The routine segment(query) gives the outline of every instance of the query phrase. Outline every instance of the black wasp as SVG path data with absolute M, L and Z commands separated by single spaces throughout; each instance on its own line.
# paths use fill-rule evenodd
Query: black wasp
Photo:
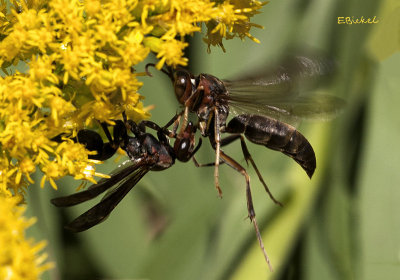
M 345 103 L 339 98 L 327 95 L 303 94 L 300 89 L 303 85 L 332 72 L 333 64 L 330 60 L 303 56 L 296 56 L 287 59 L 279 66 L 258 76 L 232 81 L 221 80 L 209 74 L 201 74 L 197 76 L 184 69 L 174 70 L 170 68 L 162 69 L 173 82 L 176 98 L 185 108 L 180 114 L 184 116 L 184 123 L 187 122 L 189 112 L 196 113 L 198 121 L 198 127 L 202 135 L 209 138 L 212 147 L 216 150 L 215 169 L 215 185 L 220 196 L 222 194 L 218 180 L 218 167 L 221 162 L 233 162 L 220 148 L 226 145 L 237 139 L 241 140 L 242 148 L 246 161 L 250 160 L 265 188 L 275 202 L 279 204 L 272 196 L 247 150 L 243 135 L 251 142 L 279 151 L 291 157 L 306 171 L 307 175 L 311 178 L 316 167 L 315 155 L 312 147 L 304 136 L 288 123 L 297 122 L 304 119 L 328 119 L 337 114 Z M 228 115 L 232 110 L 235 116 L 227 123 Z M 148 64 L 145 71 L 151 76 L 147 68 L 155 64 Z M 231 134 L 225 138 L 221 137 L 222 133 Z
M 196 127 L 190 122 L 177 133 L 177 128 L 176 124 L 171 132 L 167 128 L 179 118 L 177 114 L 165 127 L 160 127 L 156 124 L 150 121 L 143 121 L 138 124 L 130 120 L 127 120 L 125 114 L 123 116 L 124 121 L 116 120 L 113 129 L 113 137 L 112 137 L 107 124 L 103 123 L 101 125 L 109 142 L 104 143 L 100 135 L 96 132 L 89 130 L 82 130 L 78 132 L 77 138 L 77 142 L 85 144 L 87 149 L 98 153 L 90 158 L 101 160 L 105 160 L 114 155 L 118 148 L 122 148 L 125 151 L 129 158 L 127 166 L 121 169 L 109 178 L 100 180 L 97 184 L 91 185 L 87 190 L 67 196 L 52 199 L 51 202 L 58 207 L 63 207 L 72 206 L 92 199 L 116 185 L 118 186 L 106 194 L 104 198 L 96 205 L 78 217 L 66 226 L 67 229 L 76 232 L 84 231 L 102 222 L 125 196 L 141 179 L 147 172 L 164 170 L 170 167 L 175 163 L 175 159 L 185 162 L 189 160 L 196 152 L 201 144 L 201 138 L 196 147 L 194 138 Z M 144 131 L 146 127 L 153 129 L 157 132 L 157 138 L 151 134 Z M 170 145 L 168 136 L 176 139 L 173 147 Z M 128 131 L 133 133 L 134 137 L 128 135 Z
M 244 137 L 251 142 L 279 151 L 292 158 L 306 171 L 307 175 L 311 178 L 316 168 L 316 160 L 314 150 L 306 138 L 289 123 L 295 123 L 303 119 L 329 119 L 338 113 L 345 103 L 341 99 L 328 95 L 304 94 L 302 90 L 311 88 L 311 83 L 315 80 L 332 72 L 333 63 L 327 59 L 315 58 L 304 56 L 295 56 L 286 60 L 279 66 L 259 76 L 251 77 L 233 81 L 223 81 L 209 74 L 201 74 L 197 76 L 184 69 L 174 70 L 170 68 L 160 70 L 168 75 L 173 83 L 176 98 L 185 108 L 179 115 L 183 117 L 183 124 L 187 123 L 189 113 L 195 113 L 198 120 L 198 127 L 202 135 L 208 138 L 216 154 L 215 162 L 204 166 L 214 165 L 215 186 L 221 197 L 222 193 L 219 184 L 219 164 L 224 163 L 241 173 L 245 177 L 248 214 L 255 227 L 260 245 L 269 265 L 269 260 L 265 252 L 257 227 L 251 194 L 249 176 L 244 168 L 236 161 L 225 153 L 220 148 L 236 140 L 240 140 L 243 153 L 246 162 L 250 161 L 266 191 L 275 203 L 280 204 L 272 195 L 248 150 Z M 229 112 L 234 112 L 234 116 L 227 124 Z M 147 68 L 155 64 L 148 64 L 145 71 L 151 76 Z

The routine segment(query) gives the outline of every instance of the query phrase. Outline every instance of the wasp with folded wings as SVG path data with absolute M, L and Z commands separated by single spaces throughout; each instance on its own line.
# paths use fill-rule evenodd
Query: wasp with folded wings
M 104 143 L 101 137 L 98 133 L 91 130 L 82 130 L 78 132 L 76 141 L 85 145 L 88 150 L 97 151 L 96 155 L 91 156 L 92 159 L 105 160 L 114 155 L 118 148 L 122 148 L 126 153 L 129 158 L 117 172 L 112 174 L 110 178 L 102 179 L 96 184 L 90 186 L 87 190 L 67 196 L 55 198 L 50 201 L 57 207 L 63 207 L 72 206 L 92 199 L 116 186 L 116 188 L 109 191 L 99 203 L 81 215 L 65 227 L 71 231 L 78 232 L 86 230 L 102 222 L 133 187 L 150 171 L 159 171 L 164 170 L 170 167 L 175 163 L 175 159 L 184 162 L 188 161 L 201 145 L 201 139 L 196 147 L 194 138 L 196 127 L 190 122 L 177 133 L 177 125 L 172 132 L 167 129 L 179 116 L 175 116 L 165 127 L 160 127 L 155 123 L 148 121 L 143 121 L 138 124 L 128 119 L 123 114 L 124 121 L 116 120 L 113 129 L 113 138 L 106 123 L 101 124 L 109 143 Z M 151 134 L 144 131 L 146 127 L 156 130 L 158 139 Z M 176 138 L 173 148 L 170 144 L 168 136 Z M 128 131 L 134 134 L 134 136 L 129 136 Z

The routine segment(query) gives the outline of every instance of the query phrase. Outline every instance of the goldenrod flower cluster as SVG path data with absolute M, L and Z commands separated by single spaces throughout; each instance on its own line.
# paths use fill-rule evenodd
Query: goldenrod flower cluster
M 184 38 L 197 32 L 203 32 L 205 41 L 209 46 L 219 46 L 224 50 L 223 39 L 248 38 L 258 41 L 249 34 L 252 27 L 261 27 L 250 22 L 250 18 L 265 4 L 254 0 L 92 0 L 14 0 L 10 1 L 0 0 L 0 148 L 0 207 L 5 198 L 22 197 L 27 186 L 33 182 L 31 174 L 39 169 L 43 174 L 41 186 L 47 181 L 56 189 L 56 179 L 69 175 L 94 182 L 94 162 L 88 159 L 89 152 L 81 145 L 68 138 L 74 137 L 79 129 L 105 122 L 112 124 L 112 120 L 120 118 L 123 111 L 135 122 L 149 117 L 149 108 L 142 105 L 143 98 L 138 92 L 142 84 L 136 77 L 145 74 L 138 71 L 137 64 L 144 61 L 152 52 L 158 60 L 156 67 L 186 65 L 188 61 L 184 56 L 184 50 L 188 45 Z M 10 252 L 4 255 L 10 263 L 14 255 Z M 54 141 L 55 137 L 63 134 L 63 142 Z M 2 214 L 13 210 L 1 210 Z
M 27 219 L 22 216 L 25 210 L 25 206 L 18 205 L 18 197 L 5 197 L 0 194 L 0 246 L 1 250 L 0 255 L 0 279 L 21 280 L 32 279 L 38 279 L 42 272 L 53 266 L 51 263 L 46 262 L 47 255 L 41 252 L 46 243 L 43 241 L 36 243 L 32 240 L 25 240 L 25 230 L 35 222 L 34 218 Z

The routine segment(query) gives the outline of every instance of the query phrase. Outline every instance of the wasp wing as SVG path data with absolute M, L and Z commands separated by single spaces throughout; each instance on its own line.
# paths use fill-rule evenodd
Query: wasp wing
M 345 103 L 342 99 L 334 96 L 321 94 L 312 94 L 305 96 L 281 96 L 281 98 L 274 98 L 270 99 L 266 98 L 261 99 L 257 99 L 253 96 L 252 100 L 245 98 L 230 98 L 230 103 L 233 113 L 237 114 L 246 113 L 254 113 L 268 116 L 282 121 L 293 122 L 295 123 L 300 120 L 329 120 L 337 116 L 341 112 L 344 107 Z
M 263 93 L 267 92 L 270 95 L 279 97 L 283 94 L 295 94 L 298 92 L 298 88 L 306 86 L 310 87 L 315 86 L 322 82 L 324 77 L 329 77 L 333 74 L 335 67 L 334 61 L 326 58 L 313 56 L 289 56 L 276 66 L 265 69 L 261 69 L 258 71 L 254 71 L 255 75 L 246 76 L 232 81 L 224 80 L 224 83 L 228 90 L 246 94 L 251 93 Z
M 66 207 L 75 205 L 89 200 L 94 198 L 112 187 L 117 184 L 120 183 L 129 178 L 129 174 L 144 165 L 140 162 L 139 163 L 128 166 L 118 171 L 114 174 L 112 174 L 110 178 L 101 179 L 97 184 L 92 185 L 86 190 L 81 192 L 66 196 L 55 198 L 51 200 L 52 204 L 58 207 Z
M 223 81 L 228 91 L 228 95 L 221 95 L 221 98 L 227 99 L 232 108 L 234 113 L 238 114 L 243 113 L 254 113 L 266 115 L 283 121 L 296 122 L 300 119 L 330 119 L 336 116 L 344 106 L 344 102 L 340 98 L 328 95 L 316 94 L 310 93 L 310 90 L 321 84 L 322 78 L 329 76 L 333 72 L 334 66 L 334 62 L 323 58 L 303 56 L 296 56 L 287 59 L 279 66 L 272 70 L 260 71 L 258 76 L 254 76 L 239 80 L 231 81 Z
M 134 171 L 130 177 L 123 183 L 119 187 L 112 191 L 108 194 L 100 202 L 64 227 L 67 229 L 74 232 L 78 232 L 86 230 L 100 223 L 105 220 L 112 211 L 126 195 L 143 177 L 150 169 L 151 163 L 144 163 Z

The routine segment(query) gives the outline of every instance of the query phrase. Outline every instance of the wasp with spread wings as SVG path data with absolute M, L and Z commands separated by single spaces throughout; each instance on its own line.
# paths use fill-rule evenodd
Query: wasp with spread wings
M 225 81 L 209 74 L 201 74 L 197 76 L 184 69 L 162 69 L 161 71 L 168 75 L 174 86 L 175 95 L 178 101 L 184 108 L 179 115 L 183 117 L 183 126 L 189 120 L 189 113 L 194 113 L 197 117 L 197 125 L 203 137 L 207 137 L 215 152 L 215 161 L 201 166 L 215 166 L 214 172 L 215 186 L 221 198 L 222 193 L 219 183 L 219 164 L 225 163 L 243 175 L 246 181 L 246 191 L 248 215 L 255 227 L 260 246 L 268 264 L 271 268 L 269 259 L 264 249 L 255 218 L 255 214 L 250 187 L 250 179 L 246 170 L 236 161 L 225 153 L 221 148 L 236 140 L 240 140 L 243 154 L 246 161 L 251 163 L 266 191 L 274 202 L 281 205 L 272 195 L 248 150 L 245 140 L 279 151 L 292 158 L 306 171 L 307 175 L 311 178 L 316 168 L 316 158 L 313 148 L 306 138 L 289 123 L 296 123 L 300 120 L 307 119 L 329 119 L 333 117 L 340 111 L 344 104 L 343 100 L 334 96 L 313 94 L 308 91 L 314 83 L 319 81 L 333 70 L 333 64 L 331 60 L 307 56 L 295 56 L 287 59 L 277 67 L 267 71 L 261 71 L 260 75 L 232 81 Z M 227 124 L 229 112 L 233 112 L 233 117 Z M 155 64 L 148 64 L 145 71 L 150 75 L 148 67 Z
M 242 148 L 246 161 L 250 160 L 266 190 L 274 201 L 278 203 L 272 196 L 248 152 L 243 135 L 251 142 L 282 152 L 292 158 L 306 171 L 307 175 L 311 178 L 316 167 L 315 155 L 312 147 L 305 137 L 288 123 L 295 123 L 304 119 L 329 119 L 338 114 L 344 104 L 342 99 L 332 96 L 312 93 L 309 89 L 326 76 L 332 72 L 334 64 L 331 60 L 307 56 L 294 56 L 287 59 L 278 66 L 266 71 L 261 71 L 259 75 L 232 81 L 223 80 L 208 74 L 201 74 L 196 76 L 184 69 L 174 70 L 170 68 L 161 70 L 168 75 L 173 83 L 176 99 L 185 107 L 181 113 L 186 121 L 190 112 L 197 114 L 198 126 L 203 137 L 208 137 L 212 146 L 216 152 L 215 163 L 215 185 L 220 197 L 222 193 L 219 184 L 219 173 L 218 169 L 220 162 L 233 162 L 221 149 L 221 146 L 226 145 L 237 139 L 241 140 Z M 227 124 L 229 112 L 233 112 L 234 116 Z M 231 134 L 225 138 L 220 137 L 224 133 Z

